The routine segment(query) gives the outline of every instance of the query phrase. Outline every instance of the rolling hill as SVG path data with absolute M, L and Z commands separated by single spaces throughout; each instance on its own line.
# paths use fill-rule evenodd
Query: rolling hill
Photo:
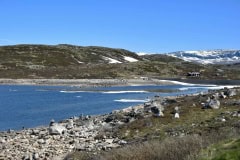
M 161 54 L 139 55 L 130 51 L 122 49 L 116 49 L 104 47 L 92 46 L 84 47 L 64 44 L 56 45 L 34 45 L 29 44 L 25 45 L 0 46 L 0 78 L 6 78 L 17 79 L 21 78 L 34 79 L 41 79 L 45 78 L 54 79 L 71 79 L 94 78 L 125 78 L 148 77 L 167 79 L 196 79 L 196 78 L 185 76 L 189 72 L 201 72 L 201 76 L 198 79 L 240 79 L 239 64 L 220 64 L 216 65 L 196 63 L 182 60 L 169 54 Z

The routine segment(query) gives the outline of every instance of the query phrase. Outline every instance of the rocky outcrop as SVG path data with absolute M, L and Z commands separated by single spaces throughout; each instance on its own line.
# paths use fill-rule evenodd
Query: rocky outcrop
M 220 107 L 220 99 L 224 99 L 233 97 L 233 96 L 237 95 L 237 92 L 240 92 L 236 89 L 232 89 L 226 88 L 223 90 L 218 92 L 218 91 L 212 94 L 211 95 L 206 101 L 206 103 L 203 103 L 203 107 L 206 108 L 219 109 Z M 238 103 L 238 101 L 236 101 L 231 103 L 234 105 L 237 105 Z
M 154 114 L 152 115 L 157 117 L 164 116 L 164 105 L 163 105 L 165 102 L 165 100 L 159 97 L 155 97 L 151 102 L 148 102 L 144 104 L 144 111 L 147 112 L 152 112 L 150 113 Z
M 219 109 L 220 107 L 220 101 L 216 99 L 210 99 L 210 100 L 205 106 L 206 108 Z

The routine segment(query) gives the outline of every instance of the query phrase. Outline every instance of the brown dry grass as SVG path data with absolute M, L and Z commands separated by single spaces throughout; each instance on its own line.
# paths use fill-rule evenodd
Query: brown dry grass
M 154 141 L 146 142 L 139 144 L 137 144 L 118 149 L 105 153 L 99 157 L 97 157 L 101 160 L 150 160 L 148 159 L 155 160 L 181 160 L 193 158 L 196 154 L 202 147 L 202 139 L 198 136 L 186 136 L 188 137 L 178 138 L 168 138 L 162 141 L 163 142 L 158 141 Z

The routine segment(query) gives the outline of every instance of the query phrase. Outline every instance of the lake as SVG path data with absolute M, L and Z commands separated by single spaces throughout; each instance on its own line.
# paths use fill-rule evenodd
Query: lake
M 0 85 L 0 131 L 4 131 L 8 129 L 12 129 L 17 130 L 23 127 L 28 128 L 44 125 L 48 125 L 50 120 L 53 119 L 57 121 L 83 114 L 86 115 L 97 115 L 111 112 L 112 110 L 121 109 L 146 102 L 151 98 L 157 95 L 162 96 L 169 96 L 187 94 L 195 93 L 207 90 L 210 87 L 204 86 L 171 85 L 151 86 L 132 86 L 110 87 L 84 88 L 60 86 L 38 86 L 4 85 Z

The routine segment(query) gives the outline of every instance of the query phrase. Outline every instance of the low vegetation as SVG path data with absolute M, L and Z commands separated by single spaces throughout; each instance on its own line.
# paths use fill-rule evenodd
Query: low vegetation
M 240 120 L 238 116 L 233 116 L 234 114 L 239 112 L 239 104 L 240 94 L 226 99 L 221 99 L 221 109 L 203 109 L 201 103 L 206 101 L 206 100 L 209 95 L 187 96 L 173 100 L 169 99 L 168 104 L 164 113 L 164 117 L 155 117 L 151 116 L 147 117 L 140 117 L 136 120 L 132 122 L 119 127 L 111 133 L 111 136 L 120 138 L 125 140 L 129 143 L 122 148 L 118 148 L 108 151 L 101 151 L 96 154 L 92 154 L 91 152 L 75 152 L 67 156 L 66 159 L 83 160 L 95 159 L 110 160 L 146 160 L 150 159 L 163 160 L 223 160 L 238 160 L 239 158 Z M 173 118 L 173 111 L 176 106 L 180 106 L 180 118 L 178 119 Z
M 206 149 L 205 149 L 200 153 L 200 157 L 202 157 L 198 159 L 203 160 L 239 160 L 240 158 L 240 138 L 236 139 L 235 137 L 235 139 L 225 140 L 221 142 L 210 146 Z
M 115 49 L 103 47 L 97 47 L 93 46 L 87 47 L 83 47 L 63 44 L 61 45 L 25 45 L 3 46 L 0 47 L 0 78 L 11 78 L 15 79 L 20 78 L 51 78 L 70 79 L 93 78 L 130 78 L 146 76 L 146 77 L 163 78 L 179 78 L 202 79 L 240 79 L 240 75 L 239 64 L 231 65 L 202 65 L 183 61 L 179 59 L 165 55 L 157 54 L 159 55 L 149 55 L 139 56 L 133 52 L 122 49 Z M 193 71 L 201 72 L 201 77 L 199 78 L 186 77 L 187 73 Z M 130 57 L 139 61 L 137 62 L 130 62 L 123 58 L 126 57 Z M 109 61 L 106 57 L 116 60 L 123 63 L 109 63 Z

